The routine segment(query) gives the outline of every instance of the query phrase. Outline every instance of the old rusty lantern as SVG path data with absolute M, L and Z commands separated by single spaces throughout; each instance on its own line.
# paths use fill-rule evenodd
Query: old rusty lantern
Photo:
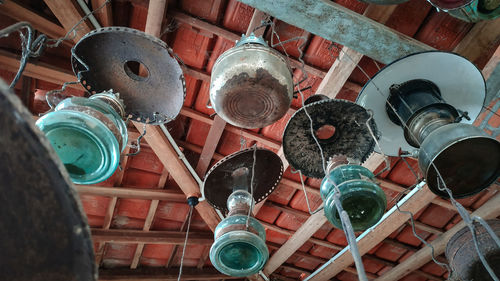
M 484 20 L 491 20 L 496 18 L 500 16 L 500 0 L 428 0 L 432 5 L 439 9 L 447 12 L 452 16 L 468 22 L 478 22 Z
M 283 166 L 279 157 L 269 150 L 258 148 L 250 148 L 230 155 L 220 161 L 208 172 L 203 185 L 203 193 L 208 202 L 213 206 L 223 211 L 228 211 L 228 216 L 218 224 L 214 232 L 214 242 L 210 250 L 210 259 L 215 268 L 227 275 L 239 277 L 249 276 L 259 272 L 265 265 L 269 257 L 269 253 L 265 242 L 266 238 L 265 230 L 260 222 L 249 214 L 254 204 L 266 198 L 274 189 L 280 181 L 283 171 Z M 253 181 L 253 196 L 252 198 L 250 185 Z
M 0 199 L 0 213 L 3 217 L 0 221 L 1 236 L 0 243 L 1 254 L 0 269 L 2 280 L 17 281 L 64 281 L 71 280 L 90 281 L 97 280 L 98 269 L 95 263 L 94 250 L 89 227 L 78 196 L 61 162 L 54 151 L 49 141 L 33 122 L 33 116 L 6 84 L 0 78 L 0 125 L 2 129 L 0 136 L 0 152 L 2 159 L 0 163 L 0 189 L 3 195 Z
M 285 115 L 290 106 L 293 96 L 293 81 L 291 69 L 283 56 L 277 51 L 269 47 L 260 36 L 256 38 L 253 34 L 247 37 L 243 36 L 236 46 L 228 50 L 219 56 L 212 70 L 210 90 L 210 101 L 215 112 L 223 119 L 233 125 L 244 128 L 262 128 L 275 122 Z
M 453 235 L 447 244 L 445 254 L 450 266 L 452 270 L 452 274 L 449 280 L 493 280 L 479 258 L 473 239 L 472 234 L 468 226 L 465 226 Z M 474 222 L 474 226 L 479 249 L 492 269 L 496 276 L 500 276 L 500 248 L 487 230 L 479 222 Z M 500 220 L 496 219 L 492 219 L 486 221 L 493 231 L 495 235 L 500 236 Z
M 111 91 L 93 95 L 89 98 L 71 97 L 62 101 L 56 106 L 54 111 L 44 115 L 35 123 L 46 136 L 67 170 L 73 182 L 79 184 L 92 184 L 104 181 L 112 175 L 118 166 L 121 153 L 126 146 L 128 137 L 126 125 L 124 121 L 124 108 L 123 104 L 117 95 Z
M 427 184 L 434 193 L 443 197 L 450 196 L 442 187 L 442 180 L 452 192 L 454 197 L 461 198 L 472 195 L 486 188 L 497 179 L 500 172 L 500 142 L 499 142 L 471 124 L 481 111 L 485 97 L 486 89 L 485 82 L 480 71 L 468 60 L 454 53 L 435 51 L 429 51 L 410 55 L 391 63 L 377 73 L 364 87 L 358 98 L 357 103 L 374 111 L 374 118 L 382 134 L 380 143 L 384 153 L 395 157 L 401 153 L 418 156 L 419 167 L 426 179 Z
M 296 111 L 289 121 L 285 129 L 283 137 L 283 148 L 285 156 L 292 167 L 301 171 L 303 175 L 316 178 L 323 178 L 320 190 L 321 197 L 324 202 L 324 213 L 328 220 L 336 227 L 342 229 L 342 223 L 335 203 L 337 198 L 348 215 L 354 231 L 362 231 L 372 226 L 378 222 L 384 213 L 387 205 L 385 194 L 375 181 L 373 173 L 359 164 L 366 160 L 373 151 L 376 142 L 370 133 L 369 125 L 375 137 L 378 133 L 375 123 L 366 109 L 352 102 L 334 99 L 319 95 L 314 95 L 305 101 L 305 106 Z M 328 160 L 327 175 L 323 169 L 323 156 Z M 331 134 L 324 134 L 328 128 L 333 128 Z M 311 133 L 311 123 L 309 116 L 312 121 L 312 127 L 317 140 Z M 341 193 L 337 195 L 335 185 Z M 318 146 L 318 142 L 321 147 L 322 153 Z

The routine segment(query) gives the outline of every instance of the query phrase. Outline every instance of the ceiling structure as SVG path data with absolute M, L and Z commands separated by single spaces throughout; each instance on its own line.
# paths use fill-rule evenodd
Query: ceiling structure
M 97 262 L 100 266 L 100 280 L 176 280 L 180 264 L 189 208 L 185 199 L 191 195 L 199 195 L 199 185 L 158 127 L 147 126 L 147 132 L 138 155 L 122 158 L 121 166 L 110 179 L 94 186 L 75 186 L 80 195 L 92 232 Z M 241 34 L 254 30 L 267 15 L 241 2 L 258 5 L 259 1 L 213 0 L 180 0 L 176 1 L 114 0 L 95 15 L 101 26 L 127 26 L 158 36 L 168 44 L 184 63 L 187 92 L 181 114 L 167 126 L 189 162 L 201 178 L 212 165 L 223 157 L 253 144 L 273 150 L 281 156 L 281 139 L 284 128 L 291 115 L 302 103 L 295 98 L 287 115 L 277 122 L 262 129 L 247 130 L 228 125 L 207 106 L 211 70 L 219 54 L 232 47 Z M 298 175 L 287 168 L 282 181 L 272 195 L 255 209 L 256 218 L 265 226 L 270 259 L 263 271 L 266 275 L 282 280 L 298 280 L 306 277 L 325 264 L 321 271 L 315 272 L 314 280 L 358 280 L 350 253 L 343 250 L 347 244 L 343 232 L 332 227 L 321 212 L 314 215 L 309 214 Z M 352 0 L 341 0 L 334 3 L 349 9 L 358 24 L 373 24 L 368 18 L 383 24 L 381 31 L 391 35 L 395 30 L 405 35 L 395 36 L 419 45 L 423 49 L 436 49 L 457 52 L 475 63 L 482 71 L 492 90 L 500 82 L 500 19 L 470 24 L 438 12 L 423 0 L 413 0 L 397 6 L 375 6 Z M 367 79 L 356 63 L 370 76 L 397 54 L 384 53 L 377 39 L 347 47 L 336 44 L 331 49 L 331 41 L 314 34 L 314 19 L 295 17 L 298 22 L 287 23 L 279 19 L 283 14 L 274 19 L 275 29 L 282 41 L 298 36 L 307 37 L 303 56 L 308 77 L 301 87 L 306 97 L 315 94 L 354 101 Z M 359 247 L 369 279 L 384 280 L 445 280 L 449 274 L 431 261 L 430 251 L 413 235 L 408 216 L 394 211 L 380 224 L 360 240 Z M 22 78 L 16 87 L 16 92 L 34 116 L 47 110 L 45 92 L 75 79 L 70 67 L 70 47 L 94 27 L 86 20 L 77 30 L 77 36 L 55 48 L 48 48 L 42 56 L 29 62 Z M 0 5 L 1 29 L 17 21 L 29 21 L 36 29 L 52 38 L 62 38 L 84 15 L 76 2 L 71 0 L 19 1 L 4 0 Z M 413 190 L 413 196 L 401 207 L 414 213 L 416 232 L 434 245 L 438 260 L 444 260 L 443 252 L 447 241 L 461 225 L 460 217 L 450 202 L 437 197 L 425 187 Z M 201 202 L 197 207 L 192 222 L 184 262 L 183 277 L 187 280 L 235 279 L 217 272 L 210 264 L 208 252 L 213 241 L 212 231 L 220 219 L 209 203 Z M 413 171 L 419 171 L 416 160 L 391 157 L 390 169 L 379 175 L 380 184 L 386 194 L 389 211 L 401 193 L 417 181 Z M 494 218 L 500 215 L 499 185 L 495 184 L 478 194 L 458 201 L 471 211 L 485 218 Z M 0 73 L 3 80 L 11 81 L 18 66 L 19 36 L 0 39 Z M 499 139 L 500 116 L 486 110 L 475 123 Z M 296 82 L 302 78 L 298 60 L 300 42 L 294 41 L 275 48 L 290 55 Z M 306 179 L 306 190 L 313 209 L 321 205 L 318 179 Z M 364 165 L 377 173 L 385 166 L 382 155 L 374 154 Z M 143 124 L 129 124 L 129 141 L 134 143 L 143 129 Z M 72 84 L 65 94 L 83 96 L 83 87 Z M 348 30 L 331 30 L 332 34 L 356 34 L 358 28 L 354 25 Z M 256 30 L 267 40 L 271 40 L 271 32 L 269 27 Z M 364 50 L 362 46 L 381 61 L 377 62 L 357 51 Z M 500 114 L 500 103 L 497 98 L 488 107 Z M 104 4 L 104 0 L 91 0 L 92 9 Z M 271 6 L 262 5 L 273 17 Z M 252 275 L 251 280 L 264 279 Z M 128 148 L 125 153 L 135 150 Z

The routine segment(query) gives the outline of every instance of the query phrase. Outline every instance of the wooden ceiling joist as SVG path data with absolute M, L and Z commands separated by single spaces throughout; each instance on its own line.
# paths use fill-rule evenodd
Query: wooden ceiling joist
M 11 0 L 4 0 L 0 7 L 0 13 L 1 13 L 18 21 L 26 21 L 30 23 L 35 29 L 45 34 L 51 38 L 55 39 L 56 38 L 64 37 L 66 33 L 64 28 L 53 22 L 34 12 Z
M 185 237 L 186 233 L 178 231 L 149 231 L 137 230 L 115 229 L 91 229 L 92 239 L 95 242 L 124 243 L 135 243 L 158 244 L 163 244 L 180 245 L 184 244 Z M 213 243 L 213 234 L 209 232 L 200 232 L 190 231 L 189 236 L 188 244 L 209 245 Z
M 62 25 L 66 32 L 70 31 L 80 20 L 84 15 L 80 12 L 80 8 L 75 5 L 73 1 L 69 0 L 44 0 L 44 1 Z M 83 21 L 76 29 L 75 27 L 76 36 L 72 39 L 75 43 L 79 41 L 83 36 L 89 32 L 94 29 L 87 21 Z
M 375 280 L 381 281 L 398 280 L 429 262 L 431 261 L 431 247 L 423 247 L 423 248 L 389 271 L 377 279 Z M 484 219 L 490 219 L 500 216 L 500 194 L 497 194 L 478 209 L 471 214 L 471 216 L 478 216 Z M 466 226 L 462 220 L 452 228 L 429 243 L 434 247 L 434 253 L 436 256 L 441 254 L 444 252 L 447 243 L 450 239 L 457 231 Z
M 331 1 L 299 0 L 283 0 L 271 1 L 249 0 L 239 0 L 239 1 L 262 11 L 276 18 L 329 40 L 343 45 L 353 49 L 371 58 L 386 64 L 411 53 L 433 49 L 432 48 L 410 37 L 400 33 Z
M 357 238 L 360 255 L 364 255 L 372 248 L 383 240 L 409 219 L 408 215 L 395 210 L 394 206 L 382 219 L 376 226 L 365 232 Z M 347 247 L 340 252 L 317 270 L 306 280 L 325 280 L 335 276 L 345 268 L 353 263 L 353 258 Z M 403 211 L 408 211 L 414 214 L 427 206 L 436 196 L 429 190 L 427 186 L 421 188 L 417 188 L 406 196 L 409 200 L 403 202 L 399 208 Z
M 102 281 L 177 281 L 179 268 L 159 268 L 143 267 L 136 269 L 126 269 L 122 268 L 108 269 L 99 269 L 99 280 Z M 239 279 L 242 277 L 233 277 L 222 274 L 213 268 L 207 269 L 187 268 L 183 268 L 183 272 L 181 280 L 222 280 Z
M 112 9 L 112 5 L 111 1 L 105 4 L 106 0 L 91 0 L 92 8 L 94 10 L 104 5 L 102 9 L 94 13 L 95 16 L 99 22 L 103 27 L 112 26 L 113 24 Z

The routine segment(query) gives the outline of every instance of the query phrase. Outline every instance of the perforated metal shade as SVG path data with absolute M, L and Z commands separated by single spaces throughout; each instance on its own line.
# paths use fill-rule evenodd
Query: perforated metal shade
M 182 107 L 185 95 L 185 83 L 183 73 L 178 63 L 172 56 L 172 52 L 163 41 L 138 30 L 122 27 L 107 27 L 91 31 L 86 35 L 75 45 L 72 60 L 73 69 L 76 75 L 80 74 L 82 86 L 92 94 L 102 92 L 111 89 L 115 92 L 119 92 L 124 102 L 127 115 L 131 115 L 133 120 L 150 124 L 161 124 L 175 119 Z M 140 71 L 139 62 L 143 67 L 143 72 Z

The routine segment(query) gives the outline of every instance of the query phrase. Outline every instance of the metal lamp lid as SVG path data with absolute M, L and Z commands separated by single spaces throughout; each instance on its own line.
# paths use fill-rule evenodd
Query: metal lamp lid
M 291 166 L 300 171 L 307 177 L 321 178 L 325 176 L 323 168 L 323 159 L 321 153 L 315 140 L 311 133 L 309 117 L 306 114 L 306 110 L 312 120 L 314 132 L 323 151 L 323 155 L 326 160 L 335 155 L 344 155 L 349 158 L 361 162 L 365 161 L 373 151 L 375 145 L 375 141 L 371 135 L 366 124 L 370 117 L 369 113 L 363 107 L 348 101 L 331 99 L 311 103 L 296 111 L 287 124 L 283 136 L 283 148 L 285 156 Z M 371 129 L 376 137 L 377 131 L 373 118 L 370 122 Z M 332 131 L 328 134 L 328 128 Z M 327 132 L 323 136 L 322 132 Z
M 381 134 L 380 144 L 384 153 L 391 156 L 398 156 L 400 149 L 415 154 L 417 149 L 411 146 L 405 139 L 403 129 L 398 125 L 392 122 L 386 111 L 386 102 L 390 93 L 389 88 L 395 84 L 399 84 L 416 79 L 425 79 L 433 82 L 439 89 L 443 100 L 457 109 L 468 113 L 471 120 L 462 119 L 461 123 L 472 123 L 478 116 L 482 108 L 486 93 L 486 85 L 480 70 L 473 64 L 462 56 L 450 52 L 434 51 L 429 51 L 409 55 L 393 62 L 383 68 L 364 86 L 357 99 L 357 104 L 373 111 L 374 119 Z M 378 147 L 374 149 L 378 152 Z
M 131 115 L 132 120 L 150 124 L 161 124 L 174 120 L 181 110 L 186 92 L 183 72 L 177 61 L 173 57 L 173 53 L 163 41 L 138 30 L 122 27 L 106 27 L 92 31 L 84 36 L 73 48 L 72 64 L 75 75 L 80 74 L 83 87 L 93 95 L 111 89 L 115 92 L 119 92 L 125 104 L 126 115 Z
M 257 37 L 253 32 L 251 34 L 247 36 L 244 33 L 242 36 L 240 40 L 239 39 L 235 45 L 236 47 L 241 46 L 245 44 L 259 44 L 263 46 L 268 46 L 261 35 Z
M 250 185 L 253 163 L 254 148 L 248 148 L 227 156 L 218 162 L 210 169 L 205 178 L 202 188 L 202 193 L 209 203 L 216 208 L 225 211 L 227 210 L 227 199 L 233 192 L 235 185 L 233 181 L 233 172 L 243 167 L 247 168 L 249 172 L 246 182 L 247 191 L 250 192 Z M 283 165 L 281 159 L 272 151 L 262 148 L 256 148 L 255 155 L 255 163 L 253 196 L 256 204 L 271 194 L 280 181 L 283 173 Z

